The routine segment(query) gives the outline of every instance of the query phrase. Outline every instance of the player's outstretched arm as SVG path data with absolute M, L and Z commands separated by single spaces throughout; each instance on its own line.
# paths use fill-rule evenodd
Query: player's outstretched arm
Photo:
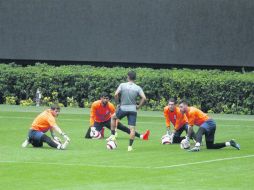
M 63 137 L 66 141 L 70 141 L 70 138 L 59 128 L 61 127 L 55 126 L 52 127 L 54 131 L 55 131 L 61 135 L 63 136 Z

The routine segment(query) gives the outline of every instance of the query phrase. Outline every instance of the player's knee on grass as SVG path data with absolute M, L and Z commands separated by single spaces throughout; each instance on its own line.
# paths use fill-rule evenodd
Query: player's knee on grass
M 207 149 L 213 149 L 213 146 L 214 142 L 208 141 L 206 141 L 206 145 Z
M 41 140 L 29 139 L 29 141 L 33 146 L 34 147 L 43 147 L 43 142 Z
M 186 138 L 185 137 L 175 136 L 173 138 L 173 143 L 181 143 L 182 140 Z

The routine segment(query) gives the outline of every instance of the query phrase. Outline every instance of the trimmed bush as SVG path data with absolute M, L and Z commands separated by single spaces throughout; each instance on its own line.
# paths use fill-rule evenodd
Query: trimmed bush
M 162 110 L 170 96 L 178 99 L 183 98 L 189 99 L 190 103 L 202 109 L 203 111 L 213 113 L 225 113 L 254 114 L 254 72 L 244 74 L 231 71 L 209 70 L 173 69 L 160 69 L 158 70 L 146 68 L 135 68 L 137 75 L 137 84 L 143 87 L 144 91 L 148 98 L 148 101 L 144 108 L 147 110 Z M 50 104 L 53 102 L 58 102 L 71 106 L 89 107 L 93 101 L 97 100 L 101 92 L 105 91 L 113 95 L 118 85 L 126 80 L 126 75 L 130 68 L 113 67 L 113 68 L 86 66 L 50 66 L 46 64 L 37 64 L 34 66 L 23 67 L 15 65 L 0 64 L 0 103 L 4 103 L 6 97 L 17 97 L 16 103 L 20 105 L 20 100 L 35 99 L 36 88 L 40 88 L 43 96 L 42 103 L 45 98 L 45 105 Z

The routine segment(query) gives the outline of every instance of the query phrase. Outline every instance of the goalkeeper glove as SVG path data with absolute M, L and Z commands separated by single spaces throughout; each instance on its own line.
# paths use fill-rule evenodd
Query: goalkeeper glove
M 67 140 L 69 143 L 70 139 L 65 133 L 60 134 L 62 135 L 66 142 Z
M 58 142 L 61 143 L 61 139 L 56 136 L 54 136 L 53 139 Z
M 166 127 L 167 130 L 166 135 L 171 135 L 171 132 L 169 127 Z

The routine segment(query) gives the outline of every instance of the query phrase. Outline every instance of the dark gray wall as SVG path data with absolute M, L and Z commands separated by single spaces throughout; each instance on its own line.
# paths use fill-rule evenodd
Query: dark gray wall
M 254 66 L 254 0 L 249 0 L 0 0 L 0 59 L 16 59 L 86 61 L 121 62 L 202 65 Z

